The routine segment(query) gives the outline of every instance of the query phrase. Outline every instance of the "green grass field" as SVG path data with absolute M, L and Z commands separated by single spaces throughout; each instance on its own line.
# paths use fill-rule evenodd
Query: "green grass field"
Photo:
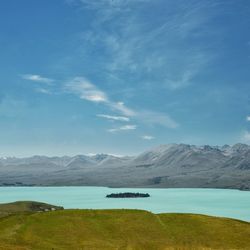
M 30 212 L 26 210 L 13 213 L 0 217 L 0 249 L 5 250 L 22 250 L 26 249 L 33 250 L 47 249 L 62 250 L 76 250 L 84 249 L 88 250 L 97 249 L 103 250 L 110 249 L 150 249 L 148 250 L 160 249 L 250 249 L 250 223 L 230 219 L 213 217 L 201 215 L 185 214 L 154 214 L 146 211 L 136 210 L 62 210 L 46 212 Z
M 19 201 L 15 202 L 2 204 L 0 204 L 0 217 L 15 213 L 26 212 L 38 212 L 54 210 L 61 210 L 64 208 L 62 207 L 56 206 L 44 203 L 32 201 Z

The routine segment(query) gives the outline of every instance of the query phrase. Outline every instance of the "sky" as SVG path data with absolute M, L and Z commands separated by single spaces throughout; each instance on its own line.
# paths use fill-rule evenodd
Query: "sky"
M 161 144 L 176 143 L 221 145 L 239 143 L 250 143 L 250 2 L 246 0 L 118 0 L 2 0 L 0 4 L 0 156 L 61 155 L 104 153 L 119 155 L 133 155 Z

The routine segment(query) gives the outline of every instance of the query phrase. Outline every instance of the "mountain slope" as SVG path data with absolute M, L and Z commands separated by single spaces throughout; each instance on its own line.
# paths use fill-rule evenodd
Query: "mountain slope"
M 92 156 L 80 155 L 72 157 L 53 157 L 37 156 L 22 159 L 14 158 L 0 159 L 0 185 L 87 185 L 121 187 L 182 187 L 233 188 L 246 190 L 250 189 L 250 146 L 243 144 L 236 144 L 232 146 L 225 145 L 221 147 L 205 145 L 206 146 L 198 146 L 183 144 L 171 144 L 167 145 L 163 145 L 147 151 L 135 157 L 119 157 L 110 155 L 102 154 Z

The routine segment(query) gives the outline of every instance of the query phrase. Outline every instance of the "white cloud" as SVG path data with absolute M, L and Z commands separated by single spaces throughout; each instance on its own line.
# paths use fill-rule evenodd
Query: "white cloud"
M 65 89 L 70 93 L 72 93 L 78 96 L 82 99 L 92 102 L 97 103 L 103 103 L 112 110 L 118 112 L 124 116 L 115 116 L 101 115 L 103 118 L 117 120 L 129 121 L 131 116 L 137 121 L 143 122 L 150 125 L 159 125 L 174 129 L 180 125 L 168 115 L 163 113 L 145 110 L 141 111 L 140 110 L 136 111 L 129 108 L 122 102 L 116 102 L 112 101 L 104 91 L 102 91 L 87 79 L 83 77 L 75 77 L 65 85 Z M 110 129 L 113 131 L 134 129 L 137 127 L 130 127 L 129 125 L 116 129 Z
M 125 131 L 130 130 L 134 130 L 138 127 L 135 125 L 125 125 L 117 128 L 109 129 L 108 132 L 114 132 Z
M 105 119 L 118 121 L 129 122 L 130 120 L 130 118 L 129 117 L 121 116 L 106 115 L 104 114 L 98 114 L 97 117 L 105 118 Z
M 101 90 L 88 80 L 86 78 L 82 77 L 75 77 L 65 85 L 65 88 L 68 92 L 73 93 L 77 95 L 82 99 L 93 102 L 106 104 L 109 107 L 113 110 L 117 111 L 126 116 L 133 116 L 135 115 L 135 111 L 125 106 L 126 105 L 122 102 L 115 102 L 109 99 L 108 95 L 103 91 Z
M 135 116 L 136 114 L 137 113 L 133 110 L 125 106 L 126 105 L 122 102 L 109 102 L 110 107 L 115 110 L 118 111 L 127 116 Z
M 37 82 L 49 84 L 51 84 L 54 80 L 49 78 L 43 77 L 39 75 L 33 74 L 26 74 L 22 75 L 22 78 L 26 80 Z
M 247 116 L 246 119 L 248 121 L 250 121 L 250 116 Z
M 156 138 L 154 137 L 149 135 L 145 135 L 141 137 L 142 139 L 147 140 L 152 140 Z
M 101 90 L 87 79 L 83 77 L 76 77 L 71 80 L 65 84 L 65 89 L 70 93 L 72 93 L 80 97 L 80 98 L 91 102 L 104 104 L 112 110 L 120 113 L 123 116 L 98 115 L 98 116 L 103 118 L 124 121 L 130 121 L 130 117 L 132 117 L 136 120 L 151 125 L 159 125 L 174 129 L 180 125 L 168 115 L 163 113 L 146 110 L 141 111 L 139 110 L 133 110 L 129 108 L 122 102 L 115 102 L 111 100 L 105 92 Z M 137 127 L 132 127 L 128 126 L 124 126 L 117 129 L 111 129 L 112 132 L 116 131 L 123 130 L 135 129 Z
M 75 94 L 79 95 L 80 98 L 83 99 L 93 102 L 102 102 L 107 103 L 109 102 L 108 98 L 104 92 L 100 90 L 86 79 L 82 77 L 75 77 L 75 78 L 66 84 L 66 89 L 71 92 Z
M 105 92 L 101 90 L 87 79 L 83 77 L 76 77 L 64 84 L 64 89 L 68 92 L 76 95 L 85 100 L 96 103 L 103 103 L 112 110 L 118 112 L 123 115 L 110 115 L 100 114 L 96 116 L 111 120 L 118 121 L 129 122 L 131 117 L 133 117 L 135 121 L 143 122 L 143 123 L 151 125 L 159 125 L 174 129 L 180 125 L 168 115 L 163 113 L 146 110 L 133 110 L 129 108 L 122 102 L 115 102 L 111 100 Z M 51 79 L 46 78 L 36 75 L 25 75 L 24 78 L 30 80 L 37 81 L 50 82 Z M 129 125 L 116 128 L 108 130 L 112 132 L 124 130 L 132 130 L 136 129 L 136 125 Z M 52 94 L 51 90 L 47 88 L 36 88 L 36 91 L 45 94 Z M 149 139 L 148 137 L 143 139 Z

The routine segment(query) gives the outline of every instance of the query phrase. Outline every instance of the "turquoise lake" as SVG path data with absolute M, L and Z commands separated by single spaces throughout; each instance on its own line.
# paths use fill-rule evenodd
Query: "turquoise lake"
M 30 200 L 44 202 L 69 208 L 94 209 L 107 209 L 116 208 L 139 209 L 147 210 L 156 213 L 170 212 L 187 213 L 194 213 L 241 219 L 241 220 L 250 221 L 250 191 L 243 191 L 224 189 L 161 189 L 137 188 L 117 188 L 95 187 L 0 187 L 0 203 L 12 202 L 19 200 Z M 147 198 L 135 198 L 119 199 L 105 198 L 105 195 L 118 192 L 136 192 L 149 193 L 151 197 Z

